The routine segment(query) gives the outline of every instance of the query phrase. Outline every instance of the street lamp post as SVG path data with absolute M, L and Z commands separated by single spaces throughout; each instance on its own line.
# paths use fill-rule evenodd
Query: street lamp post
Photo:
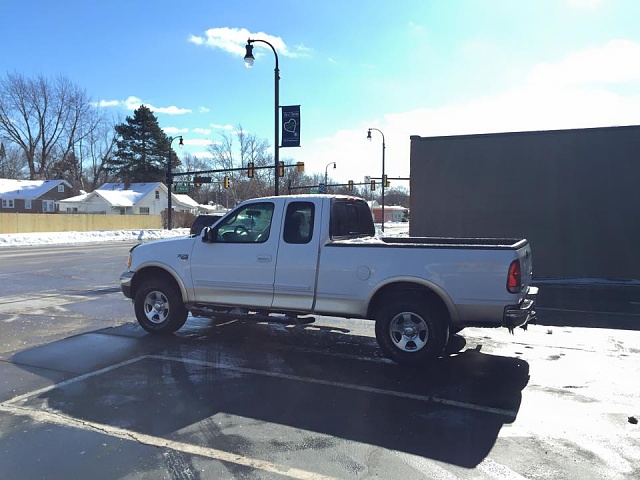
M 274 192 L 275 196 L 279 196 L 279 78 L 279 67 L 278 56 L 276 51 L 272 44 L 264 40 L 258 39 L 248 39 L 246 47 L 246 53 L 244 59 L 247 69 L 252 67 L 255 59 L 252 52 L 253 51 L 253 47 L 252 43 L 257 42 L 267 44 L 272 50 L 275 57 L 274 80 L 275 95 L 274 104 L 274 173 L 275 183 Z
M 381 180 L 382 188 L 381 212 L 382 218 L 381 229 L 384 233 L 385 214 L 384 210 L 385 204 L 385 189 L 386 185 L 385 168 L 385 140 L 384 135 L 382 131 L 376 128 L 368 128 L 367 140 L 372 140 L 371 131 L 374 130 L 378 132 L 382 135 L 382 182 Z
M 172 230 L 172 185 L 173 181 L 172 166 L 171 145 L 174 140 L 179 139 L 179 146 L 183 146 L 183 136 L 177 136 L 175 137 L 169 137 L 170 146 L 168 158 L 167 173 L 167 186 L 168 190 L 167 213 L 167 224 L 168 230 Z
M 324 186 L 325 184 L 325 193 L 328 180 L 328 174 L 327 170 L 330 165 L 333 165 L 333 167 L 335 170 L 337 166 L 336 162 L 331 162 L 327 164 L 325 168 L 325 181 Z

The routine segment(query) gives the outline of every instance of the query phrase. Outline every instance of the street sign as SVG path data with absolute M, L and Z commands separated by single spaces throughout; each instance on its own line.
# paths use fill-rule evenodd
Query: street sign
M 195 184 L 210 183 L 212 182 L 212 177 L 207 177 L 195 176 L 194 181 Z
M 178 183 L 180 184 L 175 184 L 175 192 L 178 193 L 188 193 L 189 189 L 189 185 L 184 183 Z

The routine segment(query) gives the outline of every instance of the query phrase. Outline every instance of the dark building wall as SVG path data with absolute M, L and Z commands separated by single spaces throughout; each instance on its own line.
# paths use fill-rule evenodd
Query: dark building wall
M 640 279 L 640 185 L 640 126 L 439 137 L 411 137 L 411 236 L 493 237 L 523 237 L 531 240 L 534 258 L 534 278 L 575 278 Z

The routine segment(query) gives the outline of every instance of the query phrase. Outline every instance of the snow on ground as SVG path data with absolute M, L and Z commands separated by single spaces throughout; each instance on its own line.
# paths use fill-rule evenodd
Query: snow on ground
M 56 232 L 9 234 L 0 234 L 0 247 L 39 245 L 52 245 L 85 243 L 150 241 L 151 240 L 189 235 L 189 228 L 178 228 L 170 230 L 161 229 L 139 230 L 126 230 L 79 232 Z M 384 236 L 408 236 L 408 223 L 386 223 Z M 376 228 L 377 234 L 381 235 L 380 227 L 377 223 Z
M 181 236 L 185 236 L 189 234 L 189 229 L 185 228 L 180 228 L 169 230 L 160 229 L 154 230 L 126 230 L 104 231 L 76 232 L 54 232 L 14 234 L 0 234 L 0 248 L 3 247 L 32 245 L 92 243 L 111 242 L 128 242 L 145 241 L 157 239 Z

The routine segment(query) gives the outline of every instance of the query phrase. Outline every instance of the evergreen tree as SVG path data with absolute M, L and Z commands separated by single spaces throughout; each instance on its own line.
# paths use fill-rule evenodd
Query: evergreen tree
M 134 113 L 134 117 L 127 117 L 125 123 L 117 125 L 115 129 L 118 136 L 116 143 L 117 147 L 114 157 L 110 159 L 106 165 L 107 171 L 123 182 L 154 182 L 158 181 L 165 182 L 168 162 L 170 157 L 174 169 L 179 167 L 181 163 L 171 145 L 171 140 L 160 127 L 157 119 L 148 107 L 141 105 Z

